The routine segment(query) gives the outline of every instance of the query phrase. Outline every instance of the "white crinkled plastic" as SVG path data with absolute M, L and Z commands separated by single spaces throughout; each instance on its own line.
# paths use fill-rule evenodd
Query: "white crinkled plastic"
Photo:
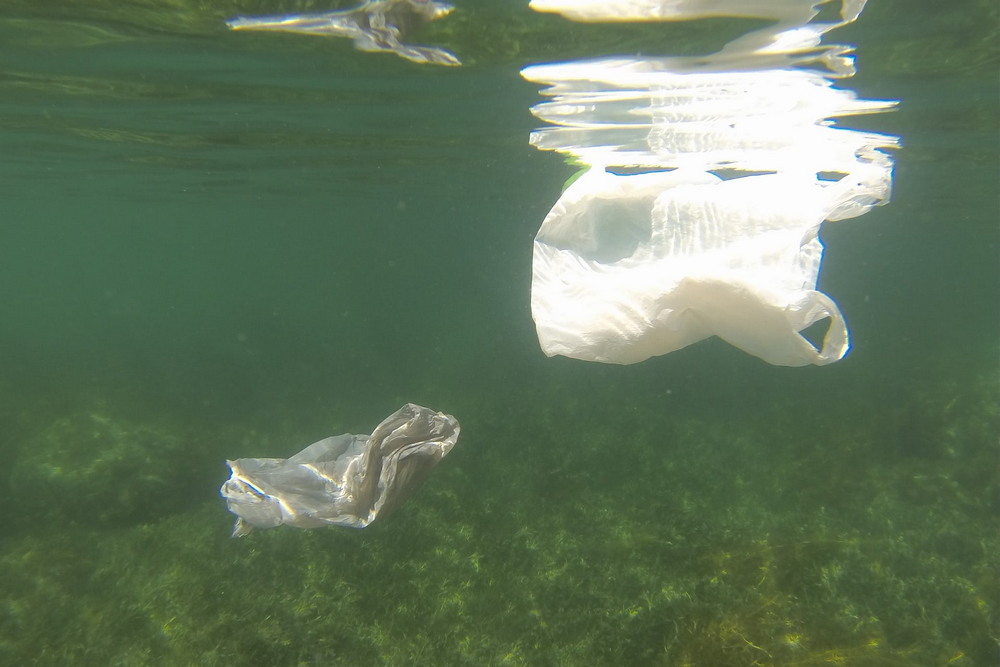
M 791 366 L 828 363 L 841 358 L 849 348 L 847 327 L 837 306 L 815 288 L 823 250 L 816 233 L 827 211 L 835 205 L 824 193 L 825 186 L 782 174 L 768 174 L 725 180 L 704 172 L 687 170 L 618 176 L 595 167 L 574 182 L 545 219 L 534 243 L 532 309 L 541 346 L 547 355 L 562 355 L 585 360 L 629 364 L 672 351 L 714 335 L 771 363 Z M 832 320 L 821 349 L 817 349 L 798 332 L 826 316 Z M 813 196 L 800 200 L 788 194 L 811 189 Z
M 371 436 L 347 434 L 326 438 L 311 445 L 289 459 L 241 459 L 228 461 L 232 475 L 220 489 L 230 511 L 238 516 L 232 535 L 241 537 L 256 528 L 269 528 L 284 524 L 305 528 L 334 525 L 362 528 L 398 505 L 421 484 L 430 471 L 456 444 L 461 429 L 456 418 L 411 403 L 405 405 L 380 423 Z

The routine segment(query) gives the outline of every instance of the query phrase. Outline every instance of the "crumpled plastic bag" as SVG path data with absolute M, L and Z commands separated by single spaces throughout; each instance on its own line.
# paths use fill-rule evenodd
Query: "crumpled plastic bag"
M 237 516 L 233 537 L 243 536 L 255 529 L 269 528 L 284 524 L 305 528 L 335 525 L 361 528 L 398 506 L 423 482 L 433 467 L 455 446 L 461 428 L 455 417 L 409 403 L 382 421 L 371 435 L 344 434 L 320 440 L 288 459 L 258 458 L 230 460 L 231 477 L 221 486 L 220 493 L 226 500 L 229 510 Z

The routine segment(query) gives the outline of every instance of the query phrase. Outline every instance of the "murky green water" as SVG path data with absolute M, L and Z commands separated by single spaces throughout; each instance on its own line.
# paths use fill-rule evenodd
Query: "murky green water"
M 820 284 L 848 316 L 854 347 L 847 359 L 825 368 L 773 368 L 715 339 L 626 368 L 542 356 L 527 307 L 532 236 L 573 169 L 527 145 L 538 90 L 517 75 L 527 63 L 627 52 L 708 53 L 757 22 L 729 18 L 654 26 L 575 26 L 520 6 L 470 1 L 421 36 L 460 55 L 463 68 L 434 68 L 312 37 L 227 33 L 227 16 L 315 8 L 307 3 L 226 2 L 216 6 L 150 0 L 109 4 L 4 2 L 0 7 L 0 306 L 0 455 L 5 473 L 0 480 L 0 662 L 7 664 L 469 665 L 991 665 L 996 657 L 997 338 L 998 334 L 996 10 L 987 2 L 955 7 L 876 0 L 837 39 L 857 44 L 859 74 L 847 83 L 862 96 L 903 100 L 896 113 L 851 119 L 850 125 L 900 135 L 893 202 L 862 217 L 823 227 L 827 250 Z M 289 455 L 321 436 L 366 430 L 408 400 L 453 414 L 463 422 L 460 443 L 408 506 L 363 531 L 279 529 L 230 540 L 231 518 L 218 494 L 227 458 Z

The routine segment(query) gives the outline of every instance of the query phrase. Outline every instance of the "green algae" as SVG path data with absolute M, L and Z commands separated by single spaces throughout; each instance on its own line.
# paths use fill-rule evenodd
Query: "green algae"
M 831 431 L 782 410 L 728 423 L 660 418 L 643 412 L 620 415 L 582 401 L 522 420 L 530 444 L 493 423 L 493 410 L 465 411 L 460 445 L 422 492 L 396 514 L 363 531 L 275 529 L 234 541 L 221 499 L 161 519 L 101 530 L 52 522 L 7 537 L 3 544 L 0 623 L 0 658 L 11 664 L 226 664 L 323 665 L 490 664 L 837 665 L 988 664 L 996 649 L 995 531 L 997 390 L 993 377 L 960 386 L 947 382 L 915 393 L 897 412 L 864 418 L 865 406 L 853 406 L 851 424 Z M 914 413 L 925 415 L 919 444 L 910 425 Z

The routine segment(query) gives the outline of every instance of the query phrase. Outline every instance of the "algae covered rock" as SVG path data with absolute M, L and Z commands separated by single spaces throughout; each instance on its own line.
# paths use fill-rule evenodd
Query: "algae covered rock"
M 96 410 L 79 412 L 59 419 L 22 443 L 10 479 L 12 502 L 21 518 L 31 522 L 46 521 L 111 526 L 156 520 L 181 508 L 185 497 L 184 470 L 189 463 L 184 451 L 182 438 L 157 425 L 130 422 Z

